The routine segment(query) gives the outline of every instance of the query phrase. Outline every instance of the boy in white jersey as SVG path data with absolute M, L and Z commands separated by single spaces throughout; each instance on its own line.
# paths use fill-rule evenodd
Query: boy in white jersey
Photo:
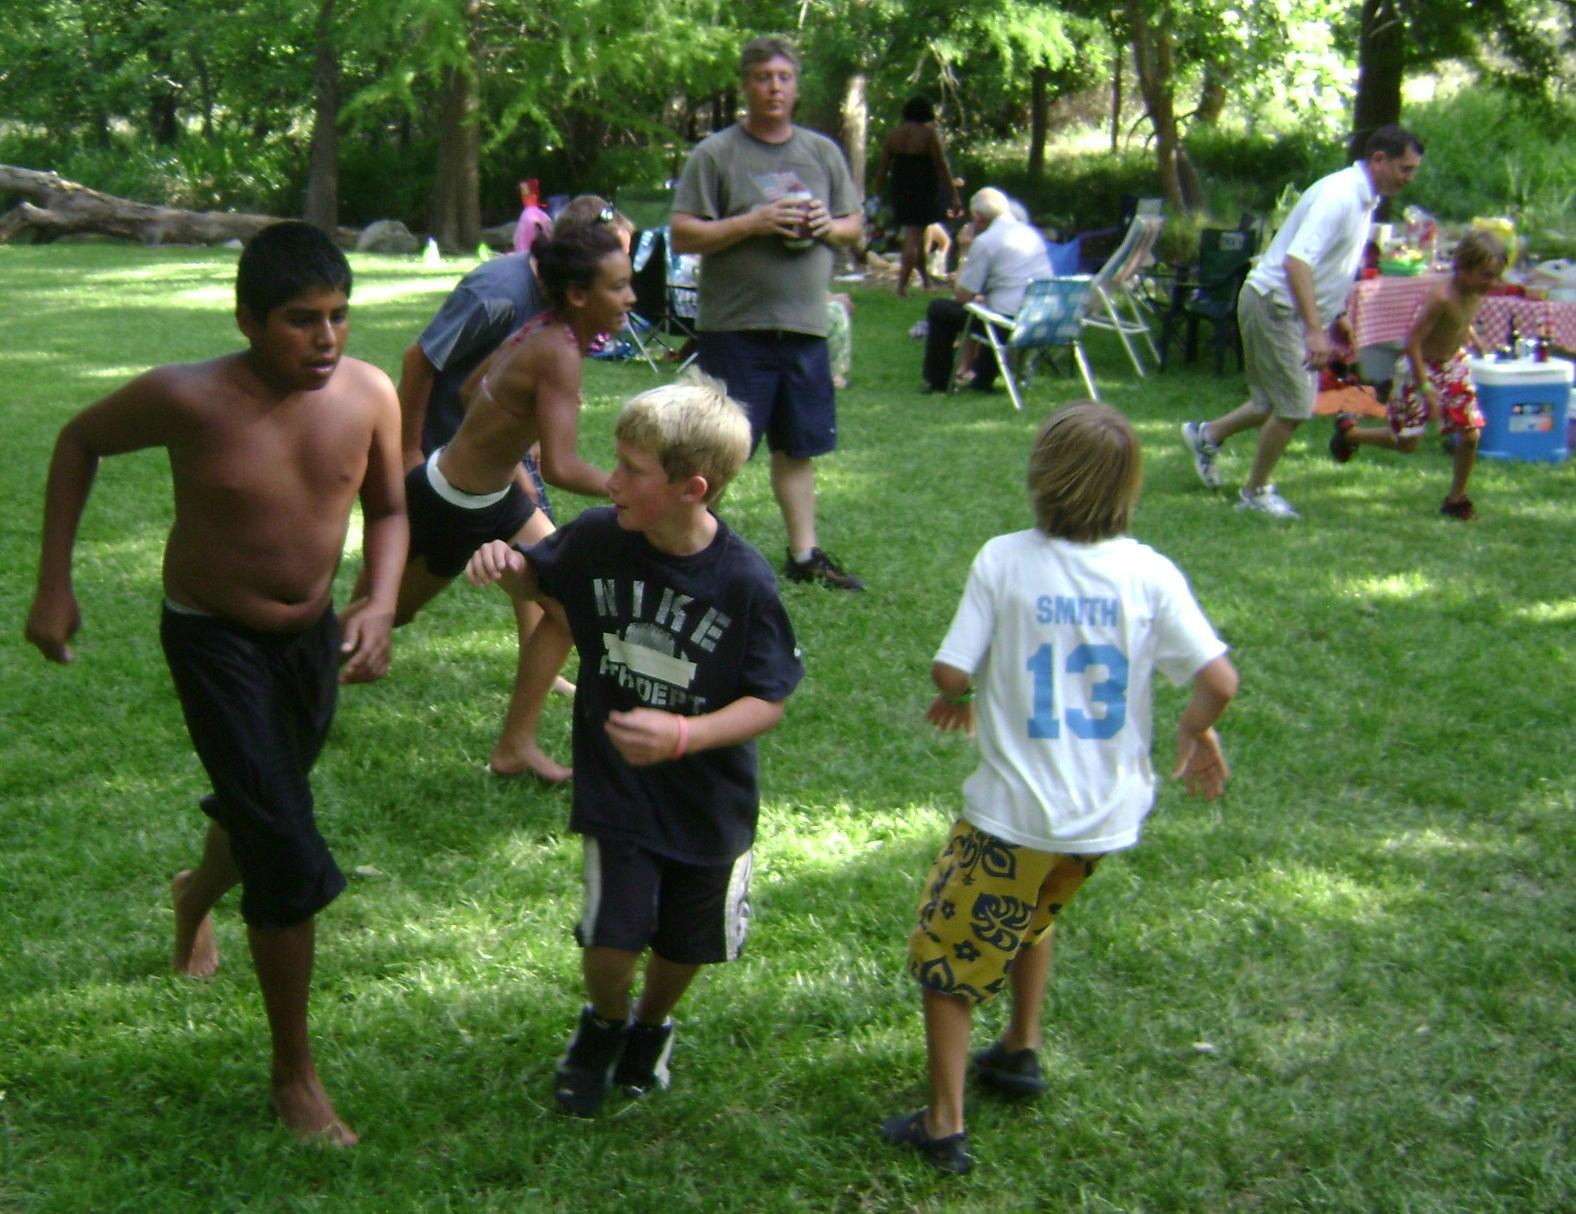
M 1153 801 L 1151 690 L 1156 669 L 1178 684 L 1191 677 L 1193 693 L 1178 723 L 1175 777 L 1206 798 L 1218 797 L 1229 774 L 1213 725 L 1237 690 L 1237 674 L 1182 574 L 1166 557 L 1124 535 L 1140 489 L 1138 438 L 1122 414 L 1090 400 L 1061 408 L 1042 425 L 1031 455 L 1027 482 L 1039 526 L 990 540 L 976 556 L 960 606 L 931 670 L 938 693 L 926 716 L 941 729 L 980 733 L 981 765 L 964 785 L 965 807 L 927 879 L 909 949 L 909 970 L 922 985 L 931 1096 L 927 1108 L 883 1123 L 886 1140 L 913 1148 L 939 1170 L 964 1174 L 972 1167 L 962 1120 L 972 1009 L 1010 987 L 1013 1012 L 1005 1035 L 972 1061 L 979 1082 L 1006 1095 L 1035 1095 L 1047 1087 L 1036 1055 L 1055 917 L 1106 853 L 1133 845 Z

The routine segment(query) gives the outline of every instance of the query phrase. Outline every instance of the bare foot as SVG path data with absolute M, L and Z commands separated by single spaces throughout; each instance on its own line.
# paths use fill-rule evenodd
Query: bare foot
M 574 684 L 566 679 L 561 675 L 556 676 L 551 690 L 553 693 L 566 696 L 573 696 L 577 690 Z
M 304 1142 L 319 1142 L 339 1149 L 357 1145 L 359 1139 L 353 1130 L 339 1118 L 319 1081 L 314 1076 L 308 1081 L 274 1085 L 270 1093 L 270 1103 L 283 1125 Z
M 190 977 L 201 979 L 211 978 L 217 971 L 220 959 L 212 928 L 211 914 L 205 911 L 199 918 L 194 918 L 182 909 L 182 895 L 193 876 L 192 870 L 183 870 L 175 875 L 170 884 L 175 920 L 175 939 L 173 955 L 173 969 Z
M 553 785 L 565 783 L 572 778 L 572 769 L 554 762 L 533 742 L 519 748 L 507 747 L 504 742 L 500 741 L 487 765 L 487 770 L 496 777 L 510 778 L 528 774 L 546 784 Z

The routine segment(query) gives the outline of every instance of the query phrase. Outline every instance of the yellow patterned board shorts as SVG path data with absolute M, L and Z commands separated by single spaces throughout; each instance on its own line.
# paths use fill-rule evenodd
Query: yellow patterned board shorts
M 939 993 L 959 996 L 977 1005 L 987 1002 L 1002 990 L 1017 954 L 1050 936 L 1056 917 L 1098 865 L 1101 855 L 1079 856 L 1061 855 L 1007 843 L 959 818 L 926 879 L 916 925 L 909 939 L 908 970 L 924 986 Z

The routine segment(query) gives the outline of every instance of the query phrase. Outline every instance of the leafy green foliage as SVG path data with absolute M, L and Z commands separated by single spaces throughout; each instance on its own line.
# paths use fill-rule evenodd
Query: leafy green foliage
M 1576 107 L 1565 101 L 1553 116 L 1542 106 L 1531 106 L 1518 94 L 1486 86 L 1461 92 L 1415 108 L 1407 117 L 1428 148 L 1415 188 L 1419 204 L 1450 219 L 1465 220 L 1477 215 L 1511 215 L 1532 243 L 1533 253 L 1546 257 L 1576 255 L 1576 145 L 1566 136 L 1576 118 Z

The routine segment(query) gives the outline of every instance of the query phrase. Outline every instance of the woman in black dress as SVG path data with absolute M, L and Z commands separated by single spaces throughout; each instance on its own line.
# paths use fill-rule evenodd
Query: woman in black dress
M 889 133 L 883 144 L 880 163 L 875 180 L 875 192 L 880 193 L 890 174 L 890 200 L 895 222 L 903 228 L 903 241 L 896 295 L 905 296 L 910 275 L 917 266 L 922 284 L 928 290 L 932 284 L 923 254 L 924 229 L 946 217 L 962 215 L 962 207 L 935 123 L 934 109 L 927 97 L 913 96 L 903 105 L 901 123 Z M 942 202 L 950 196 L 950 207 Z

